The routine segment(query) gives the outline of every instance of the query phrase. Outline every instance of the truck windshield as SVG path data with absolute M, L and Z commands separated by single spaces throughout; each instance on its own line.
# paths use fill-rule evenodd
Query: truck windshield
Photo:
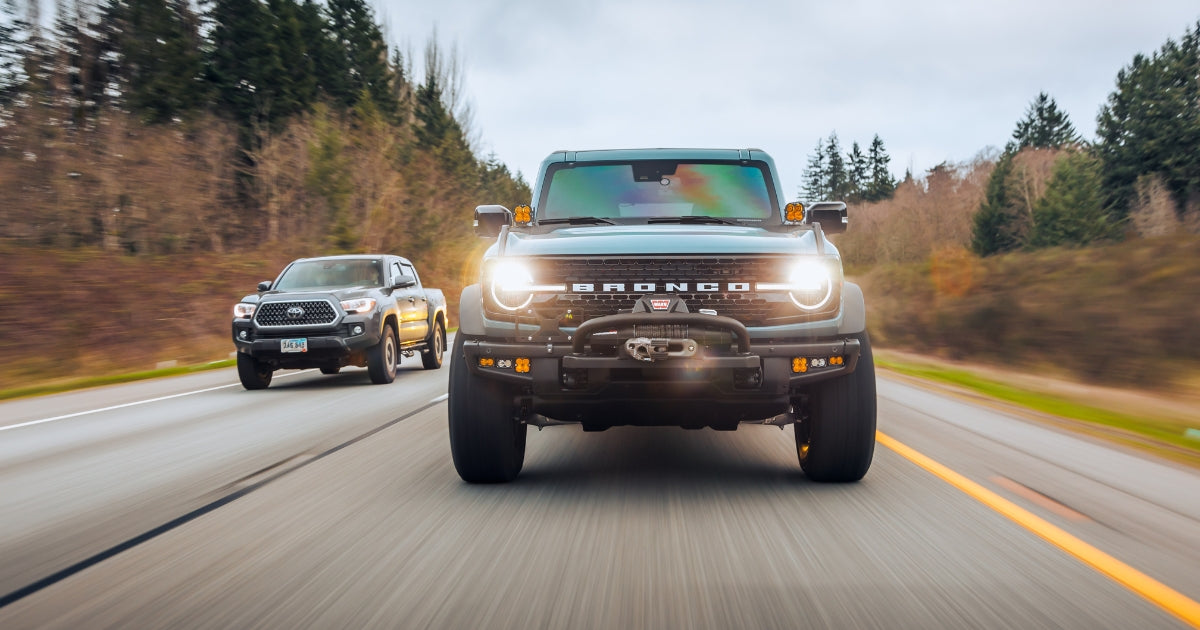
M 590 217 L 610 219 L 633 219 L 707 217 L 734 219 L 763 220 L 775 214 L 765 166 L 761 165 L 723 162 L 673 162 L 655 161 L 561 165 L 548 172 L 538 213 L 538 220 Z
M 288 290 L 366 286 L 382 286 L 382 271 L 379 260 L 363 259 L 361 260 L 316 260 L 296 262 L 289 267 L 275 285 L 275 290 Z

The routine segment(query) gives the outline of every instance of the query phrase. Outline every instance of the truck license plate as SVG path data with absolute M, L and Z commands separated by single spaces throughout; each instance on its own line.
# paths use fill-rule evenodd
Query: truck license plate
M 300 338 L 298 339 L 281 339 L 281 352 L 286 353 L 307 352 L 307 338 Z

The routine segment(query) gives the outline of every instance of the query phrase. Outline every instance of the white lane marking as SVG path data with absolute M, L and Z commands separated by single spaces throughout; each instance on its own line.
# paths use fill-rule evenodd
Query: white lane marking
M 448 393 L 445 393 L 441 395 L 430 400 L 430 403 L 435 403 L 443 401 L 448 399 Z
M 144 404 L 166 400 L 238 386 L 239 382 L 225 385 L 160 397 L 116 405 L 107 407 L 68 414 L 0 427 L 0 431 L 30 426 L 97 413 Z M 304 373 L 312 370 L 303 370 L 277 376 L 274 378 L 283 378 Z

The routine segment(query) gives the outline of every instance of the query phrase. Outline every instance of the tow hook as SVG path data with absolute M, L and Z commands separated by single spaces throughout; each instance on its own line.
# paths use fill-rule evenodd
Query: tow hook
M 632 358 L 639 361 L 648 362 L 667 359 L 692 357 L 696 354 L 697 344 L 694 340 L 685 338 L 658 338 L 636 337 L 626 340 L 624 347 L 627 354 Z

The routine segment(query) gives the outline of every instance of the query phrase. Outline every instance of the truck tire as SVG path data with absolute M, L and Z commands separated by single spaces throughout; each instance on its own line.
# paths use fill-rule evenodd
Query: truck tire
M 448 410 L 449 432 L 453 463 L 460 477 L 468 483 L 501 483 L 513 481 L 522 469 L 526 443 L 527 426 L 515 420 L 511 392 L 503 383 L 473 375 L 467 365 L 462 351 L 464 335 L 458 334 L 454 343 L 450 368 Z
M 273 372 L 272 368 L 267 364 L 259 361 L 247 354 L 238 352 L 237 357 L 237 366 L 239 378 L 245 390 L 255 390 L 266 389 L 272 380 Z
M 421 354 L 422 364 L 425 369 L 438 369 L 442 366 L 446 335 L 444 327 L 440 320 L 436 320 L 431 336 L 427 344 L 427 349 Z
M 860 480 L 870 467 L 875 443 L 876 423 L 876 388 L 873 358 L 868 335 L 865 331 L 853 336 L 860 341 L 861 352 L 855 371 L 850 374 L 815 385 L 810 394 L 808 419 L 794 425 L 799 462 L 808 478 L 818 482 L 852 482 Z
M 396 373 L 396 364 L 398 360 L 397 345 L 393 328 L 391 324 L 385 324 L 383 333 L 379 343 L 367 349 L 368 370 L 371 381 L 375 384 L 387 384 L 394 381 Z

